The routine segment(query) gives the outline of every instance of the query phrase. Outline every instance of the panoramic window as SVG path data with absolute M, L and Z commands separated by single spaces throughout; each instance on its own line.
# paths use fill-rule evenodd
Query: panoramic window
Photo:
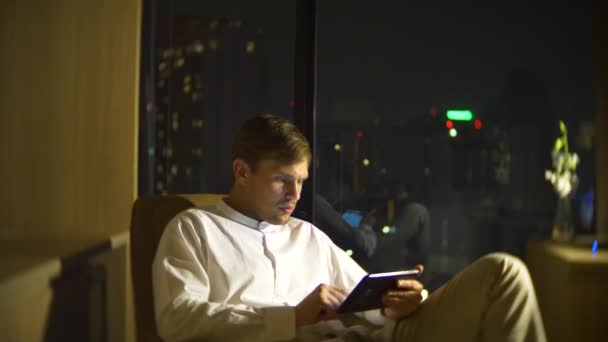
M 373 270 L 390 270 L 424 261 L 432 278 L 448 277 L 479 256 L 490 251 L 503 250 L 523 257 L 527 239 L 550 237 L 558 198 L 550 182 L 545 179 L 545 171 L 552 168 L 551 152 L 560 133 L 559 119 L 567 126 L 571 150 L 579 154 L 578 179 L 573 199 L 577 228 L 583 232 L 592 230 L 593 192 L 592 122 L 593 108 L 591 73 L 591 2 L 577 3 L 575 7 L 557 7 L 546 1 L 538 7 L 491 3 L 465 7 L 449 1 L 426 3 L 378 1 L 372 5 L 362 2 L 332 1 L 318 3 L 318 41 L 316 190 L 325 203 L 356 229 L 366 229 L 360 222 L 366 218 L 372 223 L 377 239 L 373 253 L 366 249 L 364 235 L 344 242 L 344 249 L 351 245 L 353 257 Z M 320 228 L 331 229 L 331 222 L 318 222 Z

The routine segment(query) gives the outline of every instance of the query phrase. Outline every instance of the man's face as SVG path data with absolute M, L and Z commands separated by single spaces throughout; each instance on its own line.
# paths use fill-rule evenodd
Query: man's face
M 272 224 L 282 224 L 286 223 L 294 210 L 300 195 L 304 180 L 308 178 L 308 170 L 309 162 L 305 159 L 291 164 L 283 164 L 274 160 L 263 160 L 259 162 L 257 170 L 251 174 L 247 183 L 248 194 L 253 213 L 257 216 L 256 218 Z

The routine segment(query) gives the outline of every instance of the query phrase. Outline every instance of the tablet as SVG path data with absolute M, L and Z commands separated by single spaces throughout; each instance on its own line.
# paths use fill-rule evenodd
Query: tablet
M 346 222 L 348 222 L 352 227 L 357 228 L 359 227 L 364 216 L 364 212 L 358 210 L 354 210 L 348 209 L 350 210 L 346 210 L 342 216 Z
M 399 271 L 393 272 L 369 274 L 362 278 L 353 290 L 347 297 L 337 310 L 338 313 L 344 313 L 357 312 L 378 309 L 384 306 L 382 302 L 382 295 L 388 290 L 396 288 L 398 279 L 416 278 L 419 274 L 419 269 L 412 269 L 410 270 Z

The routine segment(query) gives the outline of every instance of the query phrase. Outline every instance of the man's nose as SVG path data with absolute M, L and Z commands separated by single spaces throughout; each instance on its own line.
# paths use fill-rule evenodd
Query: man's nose
M 287 184 L 286 195 L 288 198 L 293 199 L 299 200 L 300 198 L 300 194 L 301 188 L 297 182 L 298 181 L 293 181 L 295 182 L 290 182 Z

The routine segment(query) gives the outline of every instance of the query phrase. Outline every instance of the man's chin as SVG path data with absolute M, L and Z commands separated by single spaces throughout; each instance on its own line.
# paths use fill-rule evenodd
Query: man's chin
M 288 222 L 291 215 L 283 215 L 279 216 L 275 216 L 266 220 L 269 223 L 275 225 L 282 225 Z

